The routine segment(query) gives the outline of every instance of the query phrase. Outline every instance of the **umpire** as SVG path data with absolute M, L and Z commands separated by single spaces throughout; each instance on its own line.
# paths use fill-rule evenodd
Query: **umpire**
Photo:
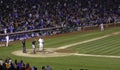
M 36 41 L 34 39 L 32 42 L 33 53 L 35 54 L 36 52 L 35 53 L 36 44 L 35 46 Z
M 22 45 L 23 53 L 26 53 L 26 39 L 23 39 L 22 41 Z

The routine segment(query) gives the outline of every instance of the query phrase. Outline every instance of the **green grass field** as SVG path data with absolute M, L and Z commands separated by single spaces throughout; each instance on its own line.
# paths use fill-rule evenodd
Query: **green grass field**
M 13 51 L 22 49 L 22 45 L 20 41 L 15 42 L 17 43 L 12 44 L 8 47 L 0 47 L 0 58 L 1 56 L 4 60 L 7 57 L 11 57 L 13 61 L 15 59 L 22 60 L 26 63 L 29 62 L 31 66 L 37 66 L 38 70 L 43 66 L 46 66 L 48 63 L 53 69 L 54 70 L 69 70 L 70 68 L 74 70 L 80 70 L 82 68 L 90 70 L 120 70 L 120 58 L 111 58 L 97 57 L 79 56 L 73 56 L 57 57 L 37 58 L 32 57 L 28 57 L 16 56 L 11 54 Z M 115 35 L 98 40 L 74 46 L 67 48 L 68 49 L 74 51 L 76 51 L 82 54 L 88 54 L 105 55 L 109 55 L 120 56 L 120 33 L 119 35 Z M 101 32 L 101 31 L 98 30 L 94 31 L 80 32 L 73 34 L 64 35 L 55 37 L 45 38 L 45 48 L 53 48 L 62 46 L 78 42 L 80 42 L 91 39 L 99 37 L 106 35 L 111 34 L 115 32 L 120 32 L 120 28 L 112 28 Z M 28 41 L 27 44 L 27 49 L 30 48 L 31 48 L 31 41 Z

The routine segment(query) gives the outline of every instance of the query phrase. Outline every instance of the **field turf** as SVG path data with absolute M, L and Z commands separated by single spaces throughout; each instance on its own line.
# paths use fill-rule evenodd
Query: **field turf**
M 120 59 L 118 58 L 111 58 L 97 57 L 79 56 L 74 56 L 56 57 L 39 58 L 29 57 L 25 57 L 12 55 L 11 53 L 14 51 L 22 49 L 21 45 L 22 47 L 21 41 L 18 41 L 11 43 L 9 47 L 0 47 L 0 58 L 1 56 L 3 60 L 4 59 L 7 57 L 11 57 L 14 62 L 14 59 L 17 59 L 18 61 L 22 60 L 26 63 L 29 62 L 31 66 L 37 66 L 38 70 L 43 66 L 46 66 L 48 63 L 53 69 L 54 70 L 69 70 L 71 68 L 73 70 L 87 69 L 88 70 L 120 70 Z M 68 49 L 74 51 L 76 51 L 80 53 L 88 54 L 105 55 L 109 55 L 120 56 L 120 33 L 119 35 L 115 35 L 98 40 L 82 44 L 74 46 L 67 48 Z M 45 48 L 53 48 L 62 46 L 78 42 L 80 42 L 91 39 L 99 37 L 106 35 L 111 34 L 115 32 L 120 32 L 120 28 L 111 28 L 104 31 L 95 30 L 95 31 L 77 32 L 70 33 L 62 35 L 54 36 L 45 38 Z M 33 48 L 31 46 L 31 40 L 30 38 L 27 42 L 27 49 L 29 48 Z

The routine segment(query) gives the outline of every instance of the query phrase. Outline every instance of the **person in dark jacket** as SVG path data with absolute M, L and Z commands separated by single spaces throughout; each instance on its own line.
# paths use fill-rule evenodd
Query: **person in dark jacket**
M 23 53 L 26 53 L 26 39 L 23 39 L 22 44 Z
M 36 53 L 35 48 L 36 50 L 36 44 L 35 46 L 36 41 L 34 39 L 32 42 L 33 53 L 35 54 Z

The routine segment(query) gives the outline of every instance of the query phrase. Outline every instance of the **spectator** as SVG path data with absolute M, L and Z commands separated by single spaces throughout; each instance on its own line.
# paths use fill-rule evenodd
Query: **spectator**
M 0 58 L 0 65 L 3 65 L 3 61 L 1 57 Z
M 20 69 L 18 67 L 18 63 L 16 58 L 13 64 L 15 69 L 16 70 Z
M 31 68 L 29 64 L 30 63 L 27 63 L 25 69 L 26 70 L 31 70 Z
M 41 70 L 46 70 L 45 66 L 42 66 Z
M 18 68 L 19 70 L 23 69 L 24 65 L 24 63 L 22 59 L 18 64 Z
M 46 70 L 52 70 L 52 69 L 48 64 L 46 67 Z
M 2 58 L 0 58 L 0 70 L 2 70 L 3 62 Z
M 37 70 L 37 67 L 33 66 L 32 69 L 33 70 Z

